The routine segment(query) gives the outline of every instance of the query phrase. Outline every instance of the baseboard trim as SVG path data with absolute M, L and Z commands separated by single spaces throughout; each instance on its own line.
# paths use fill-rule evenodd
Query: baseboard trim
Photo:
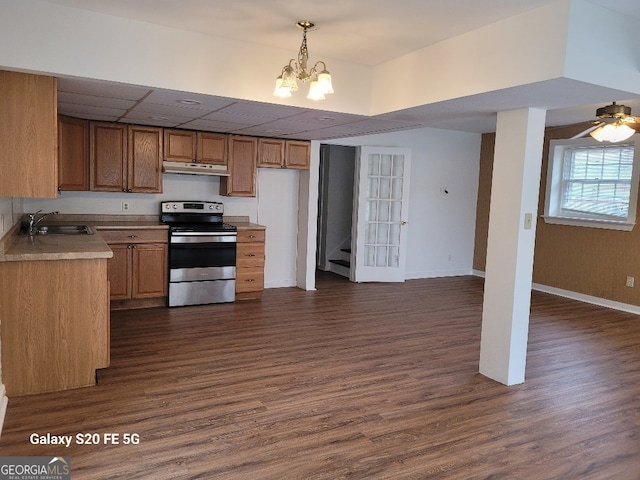
M 6 392 L 4 384 L 0 384 L 0 435 L 1 437 L 5 417 L 8 404 L 8 397 L 6 396 Z
M 411 280 L 431 278 L 453 277 L 458 276 L 465 276 L 472 275 L 473 271 L 469 269 L 452 269 L 450 270 L 435 270 L 416 272 L 405 272 L 405 280 Z
M 633 305 L 593 296 L 558 288 L 536 283 L 532 283 L 532 290 L 538 291 L 578 301 L 633 314 L 640 315 L 640 306 Z M 484 278 L 486 272 L 473 269 L 473 275 Z

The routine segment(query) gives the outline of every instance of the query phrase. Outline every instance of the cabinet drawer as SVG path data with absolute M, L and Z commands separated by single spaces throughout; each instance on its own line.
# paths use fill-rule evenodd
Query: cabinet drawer
M 237 268 L 236 273 L 236 292 L 240 293 L 244 292 L 261 291 L 264 287 L 264 273 L 263 268 Z
M 265 247 L 264 243 L 257 243 L 255 244 L 242 244 L 237 246 L 236 257 L 236 265 L 238 268 L 247 267 L 263 267 L 265 259 Z
M 241 230 L 239 229 L 237 233 L 237 243 L 258 242 L 265 242 L 265 230 Z
M 128 243 L 168 243 L 168 231 L 164 229 L 97 229 L 99 233 L 107 243 Z

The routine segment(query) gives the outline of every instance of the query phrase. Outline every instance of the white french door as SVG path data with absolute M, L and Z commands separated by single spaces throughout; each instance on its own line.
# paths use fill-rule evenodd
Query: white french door
M 355 185 L 351 263 L 351 281 L 358 282 L 404 282 L 405 276 L 408 200 L 411 150 L 406 148 L 362 146 L 359 150 Z

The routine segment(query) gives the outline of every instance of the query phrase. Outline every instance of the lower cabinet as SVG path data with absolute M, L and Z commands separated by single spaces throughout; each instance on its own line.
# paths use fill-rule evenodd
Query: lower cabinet
M 236 299 L 241 300 L 261 298 L 264 287 L 265 238 L 265 229 L 239 229 L 237 237 L 236 264 Z
M 75 260 L 59 260 L 0 262 L 0 333 L 2 340 L 1 358 L 2 364 L 2 378 L 8 397 L 70 389 L 94 385 L 96 381 L 96 369 L 109 367 L 110 353 L 110 325 L 106 259 L 79 259 Z
M 111 309 L 166 305 L 167 292 L 167 274 L 168 244 L 167 229 L 104 229 L 100 228 L 99 231 L 113 252 L 113 257 L 108 261 L 107 270 L 110 287 Z

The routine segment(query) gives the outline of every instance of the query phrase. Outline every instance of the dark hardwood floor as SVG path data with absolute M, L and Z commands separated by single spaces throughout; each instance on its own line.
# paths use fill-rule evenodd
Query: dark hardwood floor
M 536 479 L 640 479 L 640 317 L 533 292 L 526 383 L 508 388 L 478 374 L 483 280 L 472 277 L 415 280 L 400 284 L 354 284 L 333 275 L 319 274 L 316 293 L 290 288 L 265 290 L 263 300 L 211 306 L 117 312 L 112 315 L 112 367 L 99 372 L 98 387 L 10 399 L 0 446 L 0 455 L 70 456 L 73 479 Z M 140 444 L 48 446 L 29 444 L 31 433 L 63 435 L 98 433 L 102 442 L 105 433 L 139 433 Z

